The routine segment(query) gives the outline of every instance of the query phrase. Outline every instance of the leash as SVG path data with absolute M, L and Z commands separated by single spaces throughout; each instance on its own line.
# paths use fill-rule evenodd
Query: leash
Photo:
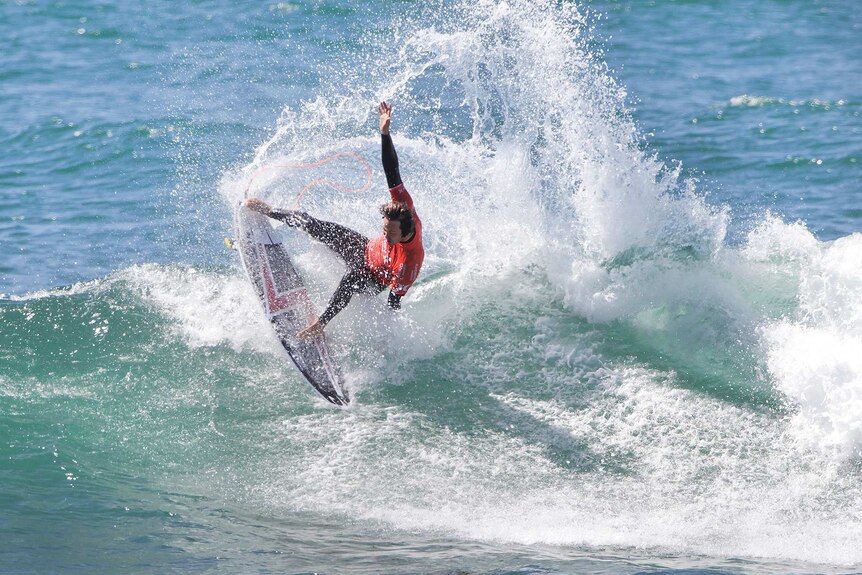
M 248 182 L 244 192 L 244 197 L 247 198 L 252 185 L 259 175 L 266 171 L 276 169 L 308 169 L 318 167 L 326 164 L 342 156 L 350 156 L 358 160 L 364 167 L 366 171 L 366 182 L 360 188 L 349 188 L 338 183 L 324 178 L 320 178 L 313 180 L 306 185 L 301 191 L 294 202 L 293 209 L 297 208 L 302 198 L 307 191 L 313 187 L 319 185 L 327 185 L 337 190 L 347 193 L 361 193 L 366 191 L 371 188 L 372 171 L 367 161 L 356 153 L 352 152 L 339 152 L 316 162 L 308 164 L 286 165 L 273 165 L 263 166 L 256 171 Z

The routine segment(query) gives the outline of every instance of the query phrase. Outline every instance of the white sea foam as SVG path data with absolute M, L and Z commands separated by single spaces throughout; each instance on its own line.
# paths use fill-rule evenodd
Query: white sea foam
M 131 292 L 136 294 L 157 311 L 168 317 L 175 334 L 191 347 L 221 345 L 228 345 L 237 350 L 247 348 L 259 351 L 273 351 L 278 345 L 260 311 L 258 302 L 249 283 L 240 274 L 226 276 L 189 267 L 143 265 L 129 268 L 121 273 L 119 278 L 130 286 Z
M 845 100 L 840 100 L 833 102 L 825 101 L 814 98 L 802 100 L 798 99 L 788 99 L 776 97 L 764 96 L 758 96 L 743 94 L 743 95 L 732 97 L 729 101 L 730 107 L 762 107 L 770 105 L 784 105 L 794 107 L 805 107 L 829 109 L 833 106 L 842 106 L 846 104 Z
M 61 297 L 91 292 L 98 289 L 104 285 L 103 280 L 93 280 L 85 282 L 79 282 L 66 287 L 44 290 L 40 290 L 22 295 L 8 294 L 0 294 L 0 299 L 4 299 L 9 301 L 22 302 L 53 297 Z
M 360 406 L 350 412 L 291 418 L 270 431 L 291 446 L 289 467 L 272 457 L 256 462 L 253 473 L 257 480 L 244 495 L 255 505 L 346 515 L 411 530 L 420 530 L 509 543 L 640 547 L 722 556 L 749 556 L 805 560 L 850 565 L 862 561 L 862 555 L 853 543 L 862 535 L 862 523 L 856 520 L 837 521 L 824 499 L 838 486 L 851 503 L 839 513 L 841 518 L 860 517 L 859 491 L 837 465 L 823 465 L 812 452 L 788 452 L 783 445 L 783 422 L 679 389 L 661 373 L 633 366 L 596 372 L 603 388 L 597 400 L 577 410 L 554 401 L 533 400 L 511 393 L 493 397 L 514 411 L 507 429 L 467 435 L 437 425 L 426 415 L 393 407 Z M 562 461 L 551 454 L 562 447 L 571 449 L 571 460 Z
M 797 441 L 805 445 L 812 445 L 840 457 L 862 454 L 862 235 L 856 234 L 826 244 L 819 244 L 815 250 L 806 251 L 805 265 L 799 267 L 799 308 L 788 317 L 763 325 L 763 336 L 768 349 L 767 363 L 779 387 L 799 408 L 791 426 Z M 786 233 L 793 236 L 799 233 L 790 226 Z M 787 257 L 795 257 L 794 241 Z M 778 258 L 784 255 L 778 249 Z M 782 235 L 780 228 L 776 233 Z

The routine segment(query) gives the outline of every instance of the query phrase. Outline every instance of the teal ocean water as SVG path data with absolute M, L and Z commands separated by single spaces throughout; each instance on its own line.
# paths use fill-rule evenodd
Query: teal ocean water
M 477 0 L 448 2 L 120 2 L 19 0 L 0 5 L 0 573 L 694 574 L 853 573 L 862 571 L 862 233 L 862 18 L 855 3 L 839 1 L 583 2 Z M 382 98 L 395 104 L 393 131 L 404 177 L 424 221 L 427 253 L 423 274 L 394 316 L 380 299 L 358 299 L 327 328 L 356 400 L 345 410 L 327 404 L 286 364 L 238 261 L 222 240 L 231 234 L 231 208 L 247 192 L 288 207 L 302 188 L 320 178 L 354 189 L 365 181 L 364 165 L 349 155 L 309 170 L 273 167 L 313 163 L 340 152 L 355 152 L 374 167 L 371 191 L 350 195 L 328 185 L 313 186 L 300 201 L 303 209 L 372 235 L 379 226 L 376 208 L 386 197 L 373 107 Z M 317 305 L 325 304 L 342 271 L 331 253 L 284 230 Z

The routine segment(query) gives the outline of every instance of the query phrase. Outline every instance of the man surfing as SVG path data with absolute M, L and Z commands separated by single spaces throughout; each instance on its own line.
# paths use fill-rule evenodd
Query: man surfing
M 247 208 L 302 230 L 334 251 L 347 264 L 347 270 L 324 312 L 311 324 L 298 333 L 299 337 L 309 338 L 320 334 L 331 319 L 347 306 L 355 293 L 366 293 L 377 295 L 389 286 L 388 306 L 392 309 L 399 309 L 401 299 L 418 277 L 424 258 L 422 239 L 422 224 L 415 210 L 413 201 L 403 184 L 399 170 L 398 159 L 390 134 L 392 106 L 383 101 L 378 107 L 382 152 L 382 163 L 392 201 L 379 207 L 383 219 L 383 233 L 372 240 L 355 231 L 335 223 L 319 220 L 302 211 L 274 209 L 262 200 L 252 198 L 246 201 Z

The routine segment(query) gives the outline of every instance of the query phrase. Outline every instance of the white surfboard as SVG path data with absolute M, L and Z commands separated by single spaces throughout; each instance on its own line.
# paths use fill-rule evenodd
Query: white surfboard
M 309 339 L 299 338 L 296 334 L 316 319 L 317 315 L 303 283 L 278 235 L 274 230 L 268 218 L 239 204 L 235 212 L 236 246 L 241 255 L 243 265 L 260 299 L 266 316 L 286 353 L 303 376 L 323 397 L 334 404 L 345 405 L 349 402 L 349 396 L 345 388 L 342 374 L 328 347 L 325 333 Z

